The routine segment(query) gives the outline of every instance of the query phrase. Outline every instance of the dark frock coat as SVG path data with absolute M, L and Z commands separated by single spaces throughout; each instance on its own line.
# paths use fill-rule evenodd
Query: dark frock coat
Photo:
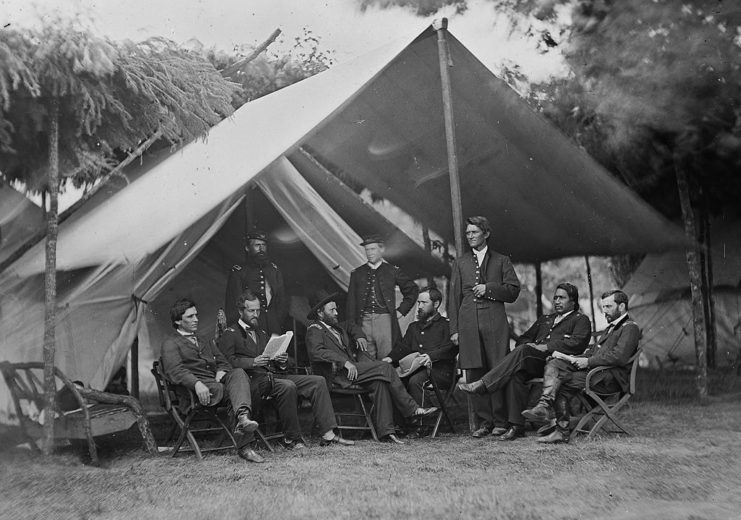
M 512 303 L 517 299 L 520 289 L 520 283 L 509 258 L 493 250 L 489 247 L 483 261 L 480 272 L 487 289 L 483 298 L 476 298 L 472 290 L 476 283 L 476 264 L 473 253 L 469 251 L 456 260 L 452 268 L 450 293 L 448 300 L 448 314 L 451 334 L 459 333 L 460 358 L 460 368 L 465 369 L 488 368 L 487 360 L 499 360 L 509 352 L 509 326 L 506 315 L 504 303 Z M 479 331 L 479 327 L 487 328 L 495 340 L 486 345 L 482 344 Z

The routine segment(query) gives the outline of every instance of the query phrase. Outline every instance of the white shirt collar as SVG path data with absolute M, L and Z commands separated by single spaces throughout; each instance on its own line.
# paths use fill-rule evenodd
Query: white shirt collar
M 186 332 L 179 329 L 176 329 L 179 334 L 185 337 L 192 337 L 196 335 L 195 333 Z
M 617 326 L 620 322 L 627 318 L 628 315 L 627 312 L 612 322 L 608 322 L 608 327 L 612 326 L 613 327 Z
M 554 322 L 555 323 L 557 323 L 561 321 L 566 317 L 572 313 L 574 312 L 573 308 L 572 310 L 566 313 L 560 315 L 556 315 Z
M 245 322 L 240 318 L 238 321 L 238 323 L 242 328 L 246 330 L 250 330 L 251 328 L 251 326 Z
M 384 264 L 384 260 L 383 259 L 378 262 L 374 263 L 367 262 L 367 263 L 371 269 L 375 270 L 379 267 L 380 267 L 383 262 Z
M 476 256 L 480 264 L 488 249 L 488 245 L 487 245 L 479 251 L 474 249 L 472 250 L 473 252 Z

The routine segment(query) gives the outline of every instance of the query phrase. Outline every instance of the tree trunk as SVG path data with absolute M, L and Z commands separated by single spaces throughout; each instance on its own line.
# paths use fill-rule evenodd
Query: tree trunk
M 56 302 L 56 254 L 58 223 L 58 193 L 59 187 L 58 162 L 58 128 L 59 106 L 57 101 L 53 100 L 50 109 L 48 185 L 49 201 L 49 210 L 47 214 L 46 254 L 45 271 L 45 314 L 43 351 L 45 402 L 45 421 L 44 426 L 45 440 L 43 448 L 44 455 L 48 455 L 52 452 L 54 440 L 54 404 L 56 389 L 54 373 L 55 340 Z
M 704 309 L 704 314 L 706 322 L 706 335 L 707 365 L 709 369 L 716 368 L 716 354 L 717 350 L 716 327 L 714 300 L 714 287 L 712 261 L 712 242 L 710 234 L 710 221 L 707 197 L 707 191 L 704 187 L 701 194 L 702 200 L 698 211 L 699 215 L 700 226 L 702 262 L 702 289 Z
M 587 276 L 587 282 L 589 294 L 590 307 L 592 320 L 592 332 L 596 332 L 596 315 L 594 301 L 594 296 L 593 283 L 591 271 L 591 267 L 589 259 L 589 256 L 584 256 L 585 260 Z
M 536 308 L 536 319 L 541 317 L 543 314 L 543 304 L 542 300 L 543 294 L 542 265 L 539 261 L 534 264 L 535 270 L 535 286 Z
M 686 260 L 688 269 L 691 293 L 691 303 L 693 319 L 696 359 L 696 387 L 700 400 L 705 400 L 708 396 L 706 347 L 705 343 L 706 333 L 701 286 L 702 282 L 695 218 L 691 203 L 689 186 L 684 161 L 679 157 L 675 157 L 674 162 L 678 191 L 682 212 L 685 234 L 689 244 L 686 251 Z

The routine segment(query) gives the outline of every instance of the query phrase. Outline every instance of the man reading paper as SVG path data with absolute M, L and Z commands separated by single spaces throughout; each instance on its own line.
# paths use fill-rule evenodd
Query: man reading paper
M 286 449 L 301 450 L 306 448 L 300 430 L 298 415 L 298 396 L 311 401 L 316 423 L 322 435 L 321 445 L 351 445 L 355 443 L 341 438 L 333 432 L 337 426 L 334 412 L 325 380 L 322 376 L 289 374 L 285 372 L 289 355 L 284 351 L 273 358 L 264 352 L 268 341 L 266 332 L 259 329 L 258 320 L 261 311 L 259 298 L 250 291 L 246 291 L 239 296 L 236 302 L 240 317 L 237 323 L 226 329 L 219 342 L 219 346 L 224 355 L 233 367 L 243 368 L 250 377 L 254 396 L 270 396 L 275 400 L 285 436 L 283 442 Z

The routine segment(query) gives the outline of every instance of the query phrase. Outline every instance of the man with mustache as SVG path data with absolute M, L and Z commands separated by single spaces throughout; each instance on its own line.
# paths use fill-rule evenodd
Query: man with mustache
M 395 434 L 393 411 L 395 407 L 406 419 L 418 418 L 437 412 L 437 407 L 421 408 L 405 389 L 395 369 L 387 362 L 372 359 L 365 353 L 366 339 L 361 328 L 350 321 L 346 328 L 339 323 L 337 305 L 335 301 L 336 295 L 320 290 L 310 299 L 311 311 L 307 317 L 310 321 L 307 329 L 306 344 L 313 366 L 317 366 L 317 371 L 323 371 L 329 385 L 333 384 L 345 388 L 355 384 L 371 389 L 373 402 L 372 416 L 379 438 L 384 441 L 399 444 L 405 444 Z
M 304 450 L 306 446 L 301 435 L 298 413 L 298 397 L 304 398 L 311 403 L 318 429 L 322 436 L 320 446 L 333 444 L 346 446 L 353 445 L 352 441 L 342 439 L 333 432 L 337 425 L 329 393 L 324 378 L 316 375 L 289 374 L 285 372 L 288 357 L 287 353 L 282 353 L 272 360 L 264 353 L 268 340 L 267 334 L 259 328 L 260 302 L 257 297 L 248 290 L 241 294 L 236 303 L 240 316 L 239 320 L 225 331 L 219 341 L 219 347 L 233 367 L 243 369 L 251 377 L 253 395 L 271 396 L 275 400 L 285 436 L 283 442 L 284 447 L 293 450 Z
M 283 278 L 282 274 L 277 265 L 270 261 L 268 254 L 267 234 L 263 231 L 256 230 L 246 234 L 246 244 L 247 260 L 244 266 L 235 265 L 230 272 L 227 282 L 224 308 L 226 316 L 226 323 L 235 323 L 239 317 L 235 303 L 238 297 L 247 289 L 258 297 L 261 305 L 261 311 L 259 319 L 260 329 L 265 331 L 269 334 L 281 334 L 283 329 L 282 325 L 287 315 L 287 303 Z
M 596 342 L 580 356 L 572 356 L 556 352 L 546 365 L 544 378 L 542 395 L 536 407 L 523 411 L 523 416 L 529 420 L 539 421 L 548 417 L 548 408 L 555 407 L 556 427 L 552 433 L 537 440 L 541 443 L 554 443 L 569 442 L 570 413 L 569 400 L 571 395 L 585 388 L 587 374 L 590 369 L 601 366 L 612 367 L 597 374 L 590 382 L 590 386 L 600 393 L 625 392 L 629 388 L 630 372 L 629 360 L 637 350 L 640 337 L 640 328 L 628 315 L 628 295 L 619 290 L 613 290 L 604 293 L 601 297 L 601 307 L 609 324 Z

